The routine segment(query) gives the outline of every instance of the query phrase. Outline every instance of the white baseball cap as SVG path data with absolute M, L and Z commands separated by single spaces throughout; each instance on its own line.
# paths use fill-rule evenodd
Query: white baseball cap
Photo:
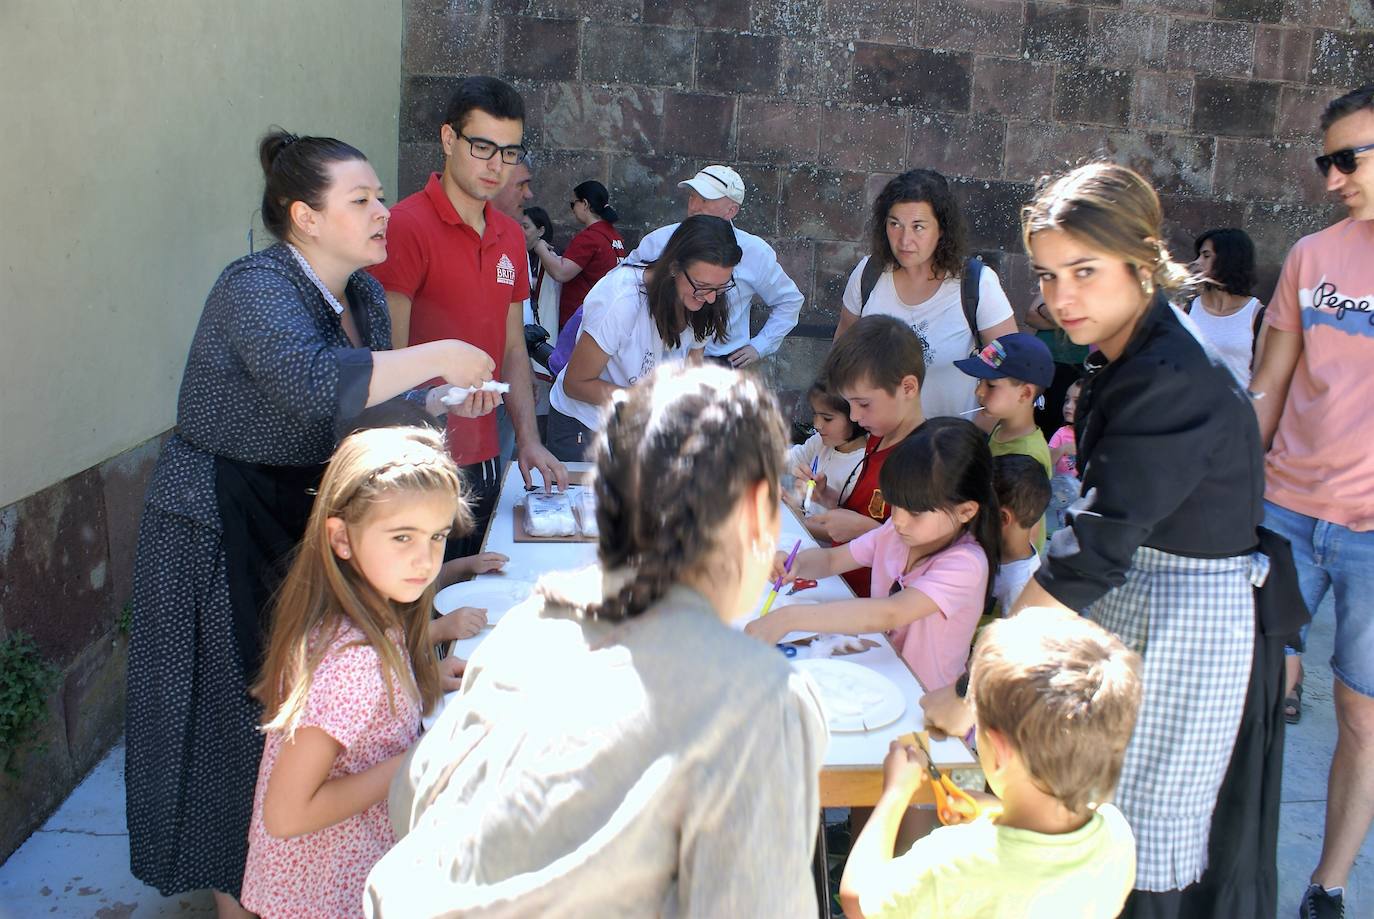
M 739 174 L 728 166 L 720 165 L 710 165 L 698 172 L 693 178 L 679 183 L 679 187 L 689 187 L 703 198 L 711 200 L 726 196 L 742 206 L 745 196 L 745 186 Z

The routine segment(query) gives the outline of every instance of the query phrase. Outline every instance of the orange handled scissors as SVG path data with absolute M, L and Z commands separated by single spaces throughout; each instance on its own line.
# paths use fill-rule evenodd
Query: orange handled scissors
M 936 767 L 928 747 L 919 736 L 914 736 L 916 743 L 926 756 L 928 770 L 936 803 L 937 813 L 942 824 L 963 823 L 970 822 L 978 816 L 979 806 L 975 800 Z

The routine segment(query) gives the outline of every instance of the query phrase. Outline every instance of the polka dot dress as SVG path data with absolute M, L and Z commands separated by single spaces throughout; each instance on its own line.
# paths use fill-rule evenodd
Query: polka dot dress
M 390 348 L 390 321 L 380 285 L 363 271 L 351 276 L 346 291 L 367 348 L 353 348 L 336 314 L 283 245 L 238 260 L 225 269 L 208 297 L 189 355 L 180 391 L 176 431 L 164 447 L 150 484 L 138 539 L 128 671 L 126 786 L 132 874 L 167 895 L 205 887 L 239 895 L 244 868 L 256 776 L 263 745 L 257 728 L 261 710 L 250 697 L 233 630 L 233 615 L 215 486 L 215 455 L 260 464 L 302 466 L 327 462 L 347 421 L 363 410 L 371 368 L 371 351 Z

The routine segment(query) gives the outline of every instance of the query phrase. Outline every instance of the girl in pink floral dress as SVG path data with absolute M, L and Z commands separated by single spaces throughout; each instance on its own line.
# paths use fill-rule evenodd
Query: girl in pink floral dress
M 400 761 L 418 737 L 421 712 L 431 709 L 441 693 L 433 644 L 458 623 L 429 622 L 434 580 L 443 562 L 444 542 L 453 526 L 469 526 L 458 473 L 439 437 L 426 430 L 395 428 L 358 432 L 341 443 L 321 484 L 301 547 L 278 597 L 264 669 L 253 693 L 264 703 L 266 740 L 254 799 L 241 904 L 261 917 L 360 917 L 367 872 L 395 842 L 386 807 L 387 789 Z

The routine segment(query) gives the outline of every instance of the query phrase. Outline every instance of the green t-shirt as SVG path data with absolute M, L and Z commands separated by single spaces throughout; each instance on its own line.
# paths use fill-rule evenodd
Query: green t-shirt
M 1048 478 L 1053 476 L 1050 451 L 1043 433 L 1039 428 L 1033 428 L 1030 433 L 1011 440 L 1002 441 L 997 438 L 1002 424 L 999 422 L 990 436 L 989 445 L 991 454 L 994 458 L 999 456 L 1020 454 L 1030 456 L 1039 461 L 1044 468 Z
M 1003 919 L 1012 915 L 1029 919 L 1111 919 L 1119 914 L 1135 880 L 1135 840 L 1123 815 L 1113 805 L 1102 805 L 1082 828 L 1066 834 L 1052 835 L 1000 826 L 986 816 L 968 824 L 938 828 L 889 863 L 874 889 L 860 892 L 861 909 L 865 917 L 962 917 L 966 919 Z

